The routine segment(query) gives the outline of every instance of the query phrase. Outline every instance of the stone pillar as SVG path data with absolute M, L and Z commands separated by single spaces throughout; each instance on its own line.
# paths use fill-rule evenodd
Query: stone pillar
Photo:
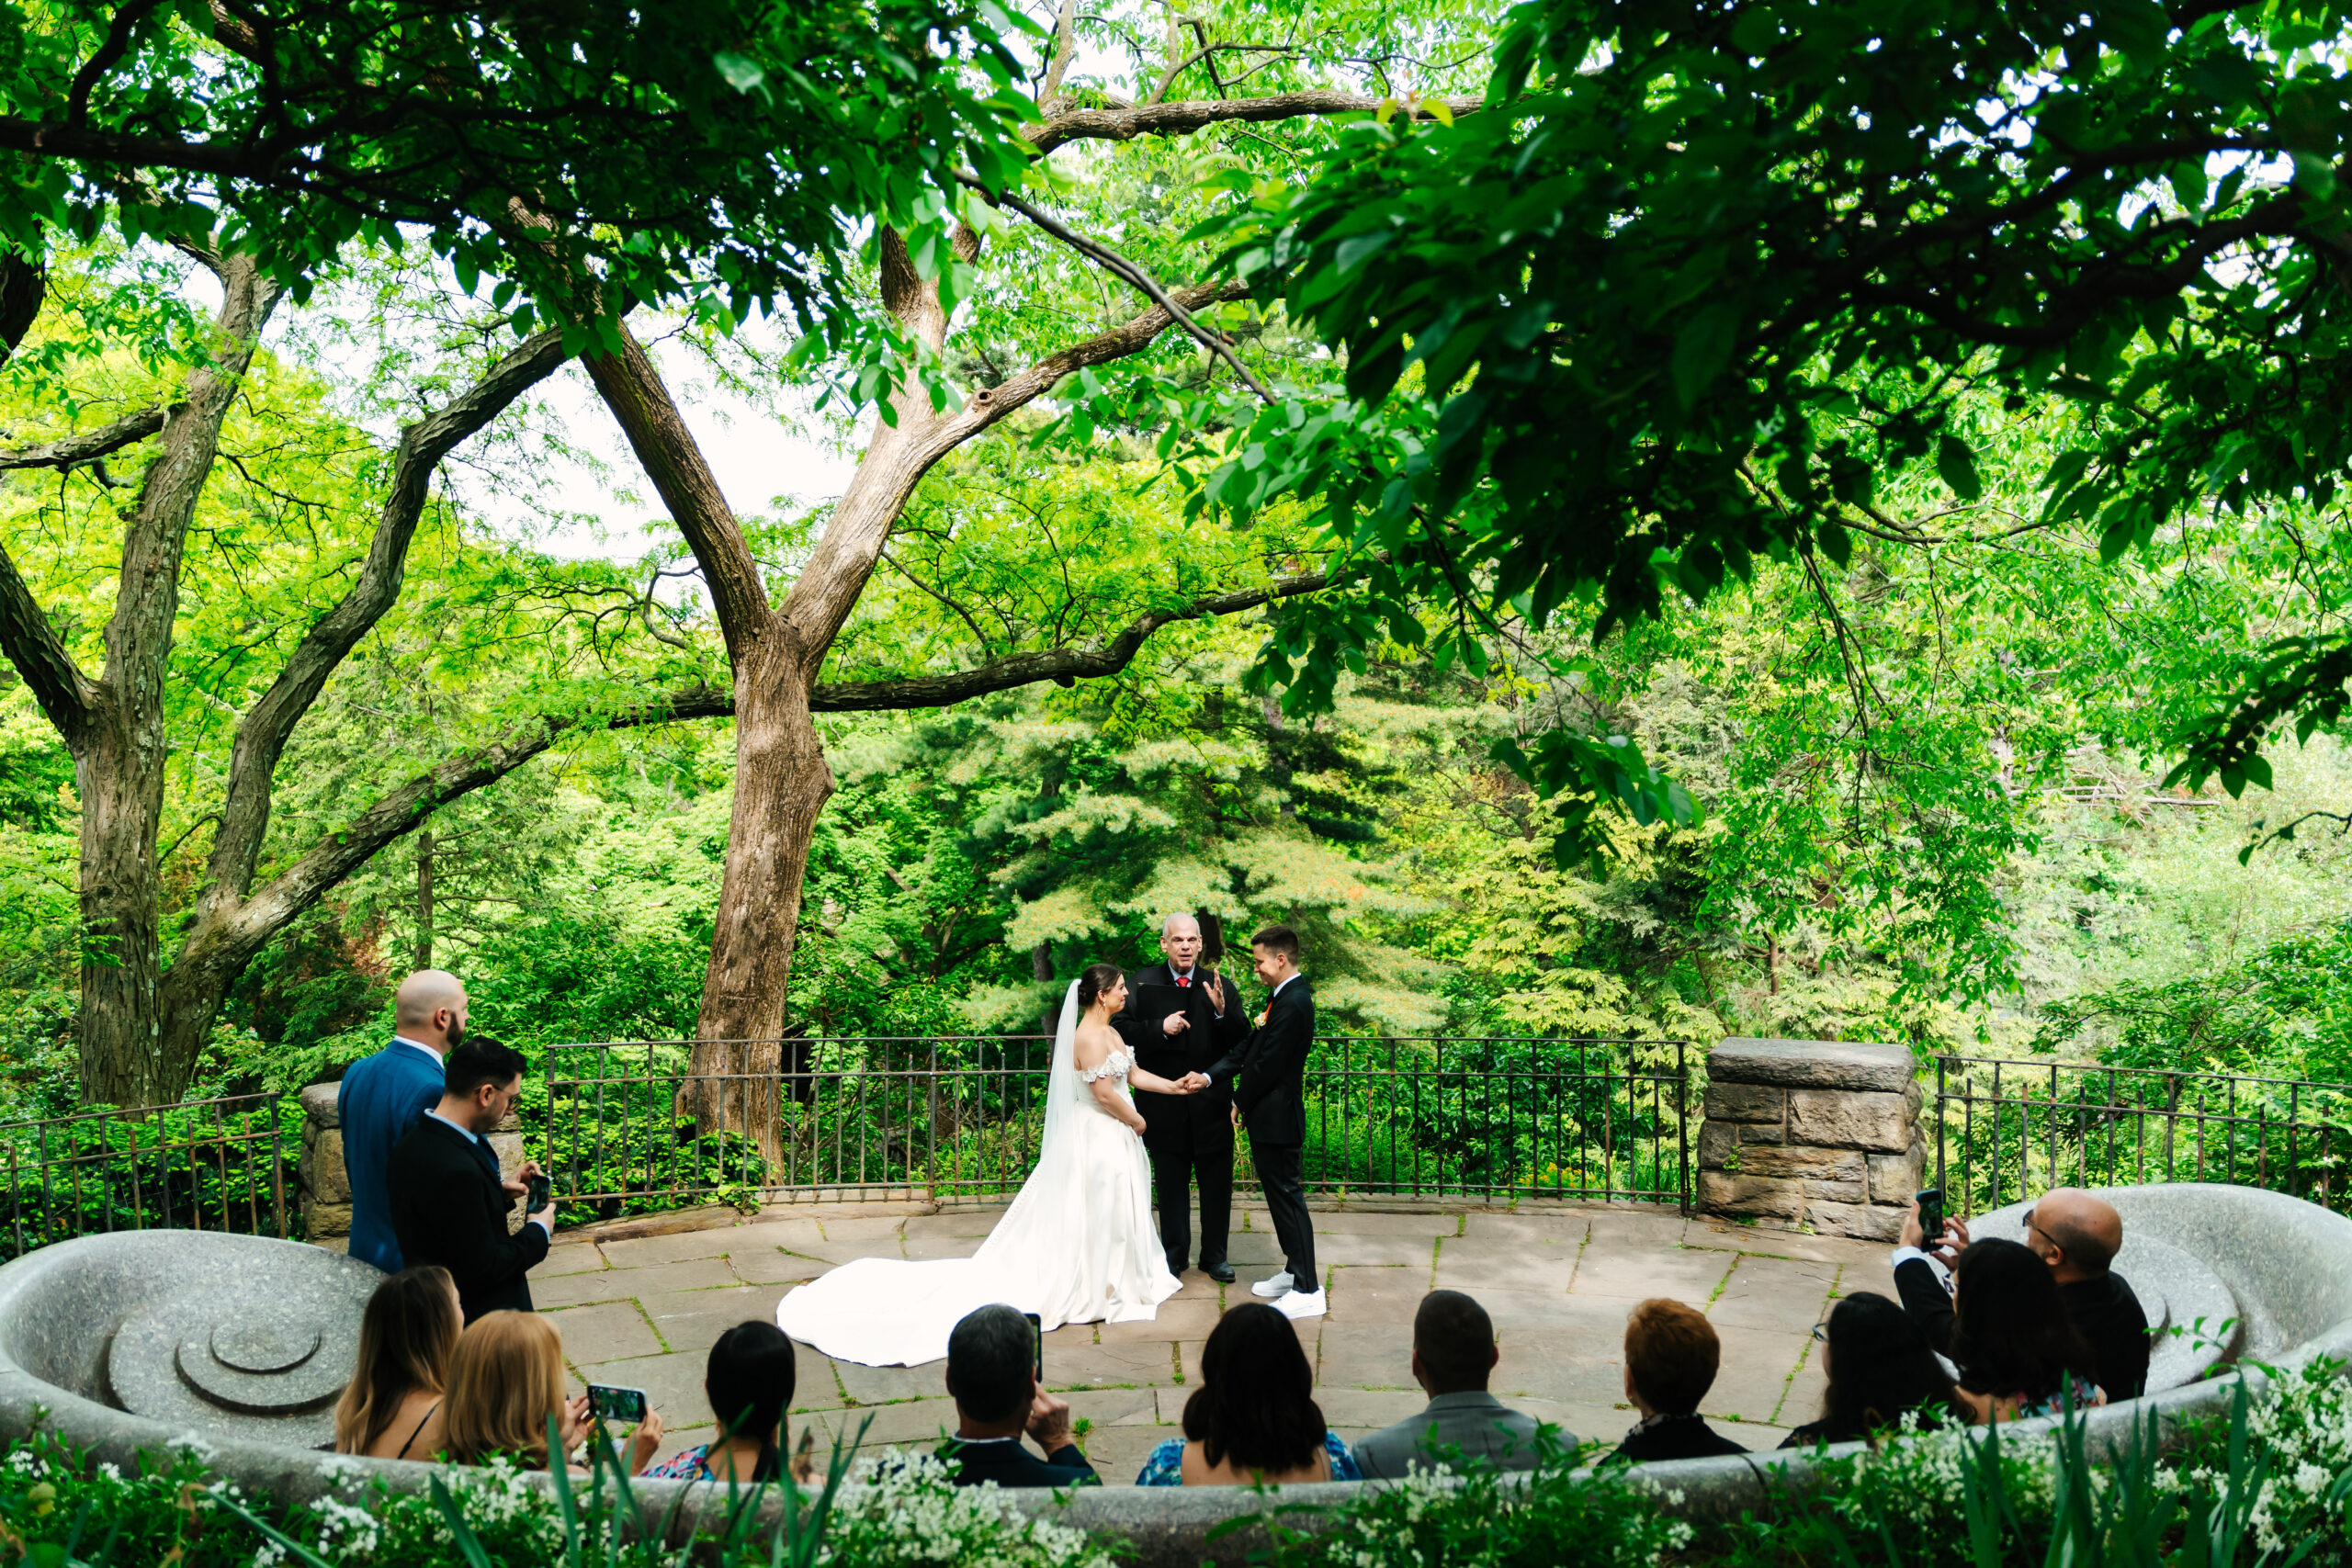
M 304 1235 L 311 1243 L 339 1252 L 347 1251 L 352 1220 L 352 1197 L 345 1158 L 337 1107 L 339 1084 L 326 1083 L 307 1087 L 300 1096 L 304 1111 L 303 1147 L 300 1161 L 300 1207 Z M 511 1177 L 522 1165 L 525 1157 L 518 1117 L 510 1113 L 488 1137 L 504 1176 Z M 519 1201 L 509 1214 L 509 1234 L 519 1230 L 526 1219 Z
M 1910 1051 L 1892 1044 L 1727 1038 L 1710 1053 L 1708 1088 L 1699 1145 L 1699 1207 L 1704 1213 L 1870 1239 L 1893 1240 L 1922 1178 L 1925 1151 L 1918 1122 L 1922 1099 Z

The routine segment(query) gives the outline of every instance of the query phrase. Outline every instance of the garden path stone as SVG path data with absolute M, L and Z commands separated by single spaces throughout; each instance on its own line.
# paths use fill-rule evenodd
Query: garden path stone
M 1731 1327 L 1781 1329 L 1804 1318 L 1808 1329 L 1827 1309 L 1830 1291 L 1837 1285 L 1840 1266 L 1837 1264 L 1742 1254 L 1725 1277 L 1722 1292 L 1706 1311 L 1720 1331 Z
M 639 1295 L 636 1299 L 671 1351 L 706 1353 L 726 1333 L 746 1321 L 773 1324 L 782 1291 L 772 1286 L 729 1284 L 718 1289 L 693 1289 Z
M 721 1257 L 732 1249 L 739 1233 L 735 1227 L 728 1227 L 602 1242 L 600 1249 L 613 1268 L 634 1268 Z
M 847 1361 L 835 1361 L 834 1366 L 843 1393 L 859 1405 L 879 1405 L 897 1401 L 944 1396 L 944 1361 L 912 1367 L 868 1367 Z
M 1411 1325 L 1420 1303 L 1430 1290 L 1430 1274 L 1426 1266 L 1406 1266 L 1391 1264 L 1345 1264 L 1327 1269 L 1329 1319 L 1343 1325 Z
M 791 1253 L 777 1247 L 762 1247 L 751 1249 L 739 1248 L 731 1251 L 726 1261 L 736 1277 L 749 1283 L 777 1284 L 806 1281 L 821 1274 L 833 1265 L 826 1260 Z
M 1729 1271 L 1736 1255 L 1718 1251 L 1644 1244 L 1623 1247 L 1589 1246 L 1575 1274 L 1573 1293 L 1588 1297 L 1611 1297 L 1631 1303 L 1653 1297 L 1670 1297 L 1702 1308 Z M 1441 1261 L 1441 1280 L 1443 1283 L 1444 1263 Z
M 834 1243 L 899 1236 L 903 1234 L 905 1219 L 887 1216 L 837 1216 L 828 1213 L 820 1216 L 819 1221 L 826 1241 Z
M 1779 1411 L 1785 1395 L 1790 1376 L 1811 1343 L 1809 1331 L 1791 1333 L 1751 1328 L 1725 1328 L 1719 1331 L 1723 1341 L 1722 1362 L 1716 1380 L 1700 1406 L 1702 1416 L 1737 1414 L 1749 1422 L 1770 1422 Z
M 544 1279 L 586 1271 L 601 1270 L 609 1266 L 594 1242 L 584 1241 L 562 1242 L 551 1246 L 546 1257 L 530 1273 L 535 1283 Z
M 545 1314 L 561 1333 L 565 1359 L 576 1367 L 619 1359 L 661 1354 L 664 1348 L 634 1300 L 552 1310 Z

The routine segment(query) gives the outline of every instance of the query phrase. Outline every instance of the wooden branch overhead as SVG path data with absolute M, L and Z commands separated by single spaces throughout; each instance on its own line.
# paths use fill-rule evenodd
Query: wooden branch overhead
M 1476 112 L 1485 106 L 1483 97 L 1463 96 L 1415 102 L 1340 91 L 1304 91 L 1246 98 L 1167 102 L 1120 107 L 1068 109 L 1022 128 L 1021 133 L 1041 154 L 1080 140 L 1127 141 L 1144 135 L 1183 136 L 1220 123 L 1264 123 L 1295 118 L 1377 111 L 1384 101 L 1396 102 L 1400 113 L 1433 118 L 1430 104 L 1441 103 L 1455 118 Z
M 136 412 L 99 427 L 14 451 L 0 451 L 0 470 L 48 468 L 65 468 L 98 458 L 157 434 L 164 426 L 166 410 L 159 406 Z

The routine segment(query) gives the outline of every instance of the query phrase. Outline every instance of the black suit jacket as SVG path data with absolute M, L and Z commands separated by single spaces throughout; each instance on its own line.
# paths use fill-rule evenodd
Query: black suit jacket
M 960 1487 L 992 1482 L 1004 1488 L 1058 1488 L 1101 1484 L 1099 1476 L 1075 1444 L 1066 1444 L 1046 1459 L 1037 1459 L 1021 1440 L 968 1444 L 953 1438 L 937 1450 L 939 1460 L 961 1460 L 961 1468 L 954 1479 Z
M 1206 1072 L 1247 1037 L 1250 1026 L 1241 991 L 1229 975 L 1224 979 L 1227 1008 L 1220 1019 L 1205 989 L 1206 969 L 1195 967 L 1195 984 L 1185 992 L 1189 1028 L 1173 1037 L 1164 1032 L 1165 1013 L 1148 1019 L 1136 1010 L 1141 986 L 1174 986 L 1172 968 L 1164 963 L 1136 971 L 1128 976 L 1128 1006 L 1113 1019 L 1113 1025 L 1142 1069 L 1173 1081 L 1193 1071 Z M 1228 1090 L 1221 1085 L 1193 1095 L 1179 1097 L 1136 1089 L 1136 1103 L 1146 1122 L 1148 1142 L 1155 1133 L 1191 1124 L 1223 1130 L 1228 1122 L 1231 1101 Z
M 1701 1416 L 1692 1416 L 1667 1418 L 1646 1430 L 1631 1430 L 1617 1449 L 1601 1462 L 1641 1462 L 1739 1454 L 1749 1451 L 1741 1445 L 1713 1431 Z
M 548 1237 L 538 1225 L 528 1224 L 511 1235 L 506 1224 L 514 1198 L 501 1187 L 495 1160 L 484 1143 L 428 1113 L 394 1147 L 386 1171 L 392 1221 L 404 1262 L 411 1267 L 433 1263 L 448 1269 L 456 1282 L 467 1324 L 493 1310 L 533 1311 L 526 1271 L 548 1255 Z
M 1213 1083 L 1232 1083 L 1233 1103 L 1243 1114 L 1253 1145 L 1298 1146 L 1306 1142 L 1304 1099 L 1305 1068 L 1314 1044 L 1315 1010 L 1309 983 L 1303 975 L 1283 985 L 1267 1007 L 1264 1024 L 1252 1032 L 1246 1041 L 1207 1070 Z
M 2102 1278 L 2063 1283 L 2058 1290 L 2069 1318 L 2093 1354 L 2092 1379 L 2112 1402 L 2139 1397 L 2144 1393 L 2150 1351 L 2146 1318 L 2135 1296 L 2122 1278 L 2110 1272 Z M 1894 1280 L 1905 1311 L 1921 1326 L 1932 1348 L 1949 1358 L 1955 1317 L 1951 1300 L 1934 1269 L 1924 1258 L 1905 1258 L 1894 1270 Z

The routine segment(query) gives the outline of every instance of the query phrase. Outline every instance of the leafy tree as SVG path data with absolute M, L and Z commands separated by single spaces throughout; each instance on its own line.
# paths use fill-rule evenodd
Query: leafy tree
M 1001 173 L 1015 156 L 991 82 L 1005 79 L 1004 52 L 960 7 L 914 0 L 848 6 L 702 6 L 648 28 L 641 7 L 426 7 L 272 3 L 193 6 L 126 0 L 11 9 L 0 21 L 0 142 L 17 154 L 0 186 L 0 344 L 25 376 L 56 375 L 78 349 L 71 332 L 37 333 L 50 252 L 64 238 L 165 241 L 214 274 L 221 304 L 199 330 L 164 298 L 129 300 L 130 323 L 150 354 L 167 348 L 174 372 L 147 402 L 93 427 L 70 395 L 52 399 L 44 440 L 0 456 L 0 469 L 68 471 L 129 452 L 145 459 L 122 513 L 117 598 L 96 640 L 66 635 L 13 560 L 0 554 L 0 643 L 74 756 L 80 787 L 82 1092 L 90 1100 L 136 1103 L 176 1097 L 223 995 L 265 941 L 436 806 L 501 776 L 582 720 L 574 706 L 435 761 L 371 801 L 352 801 L 343 829 L 257 886 L 279 766 L 297 726 L 396 598 L 436 466 L 566 359 L 592 344 L 618 344 L 618 313 L 645 299 L 735 318 L 782 303 L 823 334 L 855 327 L 826 304 L 857 221 L 876 213 L 921 236 L 950 168 Z M 468 376 L 424 404 L 359 483 L 379 516 L 346 581 L 270 636 L 273 669 L 247 669 L 202 886 L 166 960 L 158 855 L 167 746 L 165 710 L 190 535 L 264 333 L 282 301 L 302 302 L 352 243 L 400 246 L 420 231 L 469 293 L 483 271 L 504 274 L 492 302 L 522 342 L 502 355 L 477 339 Z
M 1860 535 L 1923 542 L 1879 504 L 1892 478 L 1921 468 L 1966 504 L 1984 491 L 1986 456 L 1953 415 L 1964 390 L 2019 404 L 2056 399 L 2074 418 L 2018 528 L 2080 524 L 2109 560 L 2207 511 L 2330 504 L 2352 446 L 2343 411 L 2352 220 L 2338 167 L 2352 118 L 2341 7 L 2326 5 L 1900 3 L 1869 7 L 1635 0 L 1531 0 L 1510 14 L 1483 113 L 1441 127 L 1398 118 L 1350 129 L 1317 178 L 1284 186 L 1230 176 L 1248 199 L 1226 222 L 1234 271 L 1346 355 L 1345 396 L 1266 407 L 1231 433 L 1204 499 L 1246 510 L 1288 491 L 1323 498 L 1339 570 L 1367 569 L 1355 592 L 1290 609 L 1269 671 L 1304 674 L 1303 697 L 1375 637 L 1435 605 L 1442 649 L 1514 613 L 1537 626 L 1588 602 L 1600 632 L 1750 575 L 1760 558 L 1844 564 Z M 2340 716 L 2352 652 L 2340 629 L 2284 645 L 2234 709 L 2190 729 L 2183 777 L 2264 783 L 2261 738 L 2293 713 L 2309 728 Z M 1670 784 L 1623 746 L 1558 731 L 1508 754 L 1546 790 L 1624 801 L 1641 819 L 1686 815 Z M 1571 815 L 1569 848 L 1595 842 L 1589 815 Z

